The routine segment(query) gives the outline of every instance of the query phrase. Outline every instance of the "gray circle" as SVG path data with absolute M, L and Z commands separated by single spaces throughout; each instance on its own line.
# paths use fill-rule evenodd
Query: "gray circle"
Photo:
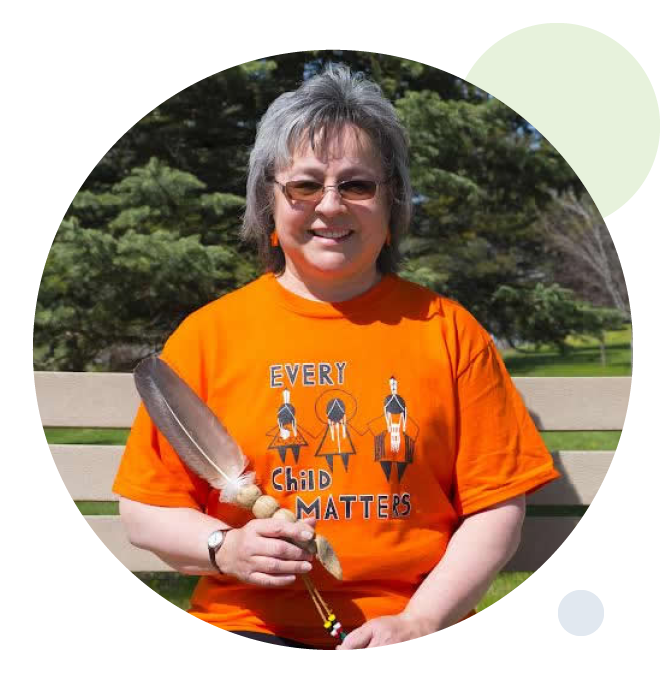
M 604 617 L 604 607 L 600 599 L 594 593 L 584 590 L 576 590 L 566 595 L 559 604 L 558 613 L 559 622 L 566 631 L 577 636 L 585 636 L 594 633 L 602 624 Z

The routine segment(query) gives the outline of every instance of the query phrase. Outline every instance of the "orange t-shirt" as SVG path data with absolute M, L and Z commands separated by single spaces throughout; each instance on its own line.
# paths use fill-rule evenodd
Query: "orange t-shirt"
M 401 612 L 426 574 L 437 564 L 462 517 L 535 489 L 558 476 L 550 457 L 505 369 L 489 335 L 462 306 L 397 277 L 385 276 L 373 289 L 347 302 L 331 304 L 302 299 L 286 290 L 269 274 L 191 314 L 168 340 L 161 355 L 210 406 L 244 450 L 262 490 L 299 516 L 317 516 L 317 530 L 330 540 L 341 562 L 345 579 L 339 583 L 315 563 L 313 580 L 347 630 L 360 626 L 366 619 Z M 191 614 L 225 629 L 272 633 L 322 648 L 331 648 L 337 643 L 326 633 L 301 581 L 277 591 L 245 584 L 219 575 L 202 577 L 191 600 Z M 218 494 L 186 468 L 156 430 L 141 405 L 113 489 L 123 497 L 153 505 L 197 508 L 238 527 L 246 522 L 246 512 L 218 501 Z

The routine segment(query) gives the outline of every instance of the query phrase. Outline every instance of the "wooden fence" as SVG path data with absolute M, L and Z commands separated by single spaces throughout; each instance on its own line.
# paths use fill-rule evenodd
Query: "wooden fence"
M 506 569 L 517 571 L 533 571 L 540 567 L 557 549 L 578 523 L 580 516 L 566 506 L 584 506 L 590 504 L 609 468 L 613 455 L 612 451 L 560 451 L 553 454 L 556 466 L 565 476 L 530 496 L 529 506 L 545 506 L 534 510 L 525 522 L 521 546 Z M 515 383 L 539 429 L 549 431 L 617 431 L 622 429 L 630 390 L 630 378 L 515 378 Z M 35 382 L 43 427 L 127 428 L 132 424 L 139 400 L 130 374 L 99 373 L 35 372 Z M 53 445 L 49 447 L 62 478 L 74 501 L 117 501 L 110 488 L 124 447 L 103 445 Z M 126 567 L 135 572 L 170 571 L 169 567 L 152 554 L 132 547 L 125 536 L 118 516 L 87 516 L 86 520 L 101 540 Z

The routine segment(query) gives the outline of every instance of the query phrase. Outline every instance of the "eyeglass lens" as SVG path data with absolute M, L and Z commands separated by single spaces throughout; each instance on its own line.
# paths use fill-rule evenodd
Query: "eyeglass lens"
M 350 180 L 338 184 L 337 189 L 341 197 L 348 200 L 363 200 L 372 198 L 375 194 L 377 189 L 377 182 L 366 180 Z M 288 196 L 292 199 L 297 200 L 316 200 L 321 199 L 326 188 L 318 182 L 312 181 L 291 181 L 285 185 Z

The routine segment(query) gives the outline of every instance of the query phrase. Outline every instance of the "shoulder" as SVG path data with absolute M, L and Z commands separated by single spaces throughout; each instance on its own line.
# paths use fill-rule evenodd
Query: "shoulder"
M 173 337 L 180 334 L 191 335 L 204 334 L 209 328 L 217 332 L 225 326 L 230 325 L 238 321 L 244 321 L 249 310 L 254 308 L 265 295 L 264 289 L 263 278 L 261 277 L 236 290 L 227 293 L 201 307 L 187 316 L 173 333 Z
M 208 303 L 192 313 L 180 324 L 191 327 L 204 326 L 210 322 L 214 323 L 234 320 L 237 316 L 242 317 L 252 308 L 267 296 L 265 278 L 262 276 L 244 286 L 223 295 L 217 299 Z
M 452 359 L 456 372 L 460 373 L 473 359 L 492 344 L 493 340 L 490 334 L 470 311 L 457 301 L 403 278 L 397 278 L 397 296 L 406 307 L 407 314 L 431 325 L 433 336 L 441 338 L 441 345 Z
M 455 327 L 462 332 L 482 334 L 486 332 L 477 319 L 458 301 L 451 299 L 421 285 L 401 277 L 396 277 L 397 286 L 396 293 L 403 303 L 419 310 L 426 309 L 428 317 L 438 319 L 441 323 Z
M 246 320 L 264 297 L 263 277 L 256 280 L 236 290 L 227 293 L 217 299 L 206 304 L 190 314 L 184 319 L 168 338 L 163 351 L 166 356 L 189 356 L 213 348 L 214 351 L 220 347 L 245 324 Z

